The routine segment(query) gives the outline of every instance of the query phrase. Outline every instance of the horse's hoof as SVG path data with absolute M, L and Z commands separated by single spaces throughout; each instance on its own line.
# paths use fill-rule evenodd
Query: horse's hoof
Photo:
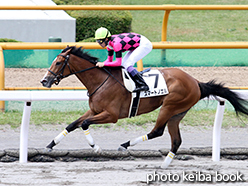
M 118 151 L 127 151 L 127 149 L 125 147 L 121 146 L 119 146 Z
M 93 148 L 95 153 L 96 153 L 100 154 L 102 151 L 102 149 L 97 145 L 96 144 Z
M 161 166 L 162 169 L 167 169 L 169 165 L 167 162 L 163 162 Z
M 47 148 L 47 147 L 42 151 L 46 153 L 49 152 L 50 152 L 54 149 L 50 148 Z

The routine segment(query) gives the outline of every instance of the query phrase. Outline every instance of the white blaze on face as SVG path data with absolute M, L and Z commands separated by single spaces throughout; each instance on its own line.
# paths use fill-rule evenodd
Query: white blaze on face
M 43 77 L 40 82 L 42 82 L 48 74 L 48 70 L 45 75 Z M 53 61 L 53 63 L 56 59 L 57 61 L 57 56 Z M 50 69 L 50 68 L 49 67 L 49 69 Z
M 57 58 L 56 56 L 52 63 L 57 60 Z
M 41 82 L 44 80 L 48 73 L 48 70 L 44 76 L 40 81 Z

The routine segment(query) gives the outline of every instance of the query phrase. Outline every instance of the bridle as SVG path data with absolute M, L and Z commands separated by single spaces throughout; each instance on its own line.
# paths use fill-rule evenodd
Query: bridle
M 65 55 L 60 54 L 57 56 L 60 56 L 64 58 L 65 60 L 62 67 L 58 72 L 57 74 L 52 71 L 49 68 L 48 71 L 55 76 L 54 81 L 55 79 L 55 85 L 58 85 L 59 83 L 62 79 L 72 75 L 80 73 L 96 68 L 99 68 L 96 66 L 90 67 L 76 72 L 72 72 L 68 61 L 70 56 L 69 54 L 65 56 Z M 105 68 L 104 67 L 102 68 L 108 75 L 108 76 L 102 83 L 102 84 L 97 87 L 93 92 L 94 93 L 89 94 L 89 92 L 87 93 L 88 97 L 91 97 L 99 88 L 103 86 L 105 82 L 109 79 L 110 76 L 114 78 L 122 87 L 128 91 L 126 87 L 117 79 Z M 70 74 L 66 75 L 63 75 L 66 65 L 69 68 Z M 90 61 L 90 62 L 95 64 L 95 61 Z M 56 63 L 60 63 L 62 62 L 58 62 Z
M 68 62 L 70 55 L 66 55 L 66 56 L 61 54 L 57 55 L 60 56 L 64 58 L 66 60 L 63 63 L 63 65 L 60 70 L 59 70 L 57 74 L 52 71 L 49 68 L 48 71 L 55 76 L 54 81 L 55 79 L 55 83 L 57 86 L 62 79 L 75 74 L 87 71 L 98 67 L 96 66 L 95 66 L 85 69 L 75 72 L 72 72 L 72 71 Z M 67 75 L 63 75 L 64 71 L 66 66 L 67 66 L 70 72 L 71 73 Z M 56 62 L 59 63 L 61 62 Z

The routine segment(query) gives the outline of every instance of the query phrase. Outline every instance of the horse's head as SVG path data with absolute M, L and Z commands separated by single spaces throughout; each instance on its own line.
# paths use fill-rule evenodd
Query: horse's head
M 42 78 L 40 82 L 41 82 L 43 86 L 49 88 L 54 84 L 58 85 L 61 79 L 62 79 L 68 76 L 72 73 L 68 62 L 72 48 L 70 48 L 64 52 L 60 53 L 54 60 L 51 65 L 44 77 Z

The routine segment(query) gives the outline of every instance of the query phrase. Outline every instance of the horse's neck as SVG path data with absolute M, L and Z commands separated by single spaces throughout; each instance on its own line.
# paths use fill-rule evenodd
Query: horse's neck
M 95 68 L 93 69 L 87 70 L 83 72 L 79 73 L 76 74 L 77 77 L 87 89 L 89 92 L 93 92 L 107 77 L 107 75 L 104 71 L 97 68 Z M 80 59 L 81 61 L 77 63 L 75 63 L 74 68 L 75 72 L 80 71 L 84 69 L 87 69 L 93 67 L 93 65 L 89 62 L 85 60 L 83 62 L 82 59 Z
M 86 72 L 76 74 L 77 78 L 82 82 L 89 92 L 92 90 L 94 90 L 105 80 L 107 75 L 105 74 L 107 73 L 105 73 L 99 69 L 90 69 L 92 70 L 84 71 Z

